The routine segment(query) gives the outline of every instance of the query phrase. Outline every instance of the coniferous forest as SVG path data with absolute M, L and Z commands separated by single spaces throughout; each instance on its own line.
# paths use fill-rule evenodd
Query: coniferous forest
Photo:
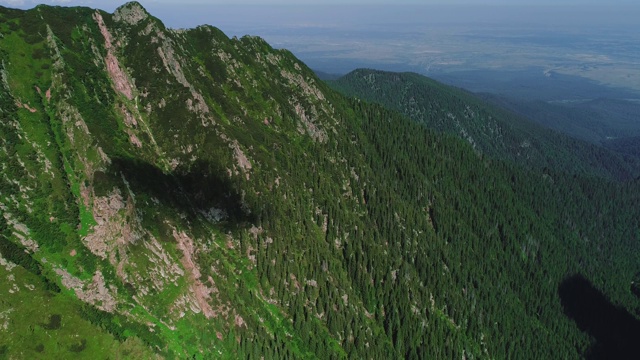
M 349 92 L 347 85 L 326 84 L 292 54 L 255 37 L 231 38 L 209 25 L 187 30 L 170 30 L 134 1 L 110 14 L 94 9 L 39 6 L 27 12 L 0 7 L 0 135 L 0 358 L 183 358 L 308 359 L 590 358 L 633 357 L 640 307 L 640 189 L 638 160 L 544 130 L 458 91 L 436 84 L 409 95 L 420 104 L 410 108 Z M 395 83 L 377 77 L 374 85 L 392 90 Z

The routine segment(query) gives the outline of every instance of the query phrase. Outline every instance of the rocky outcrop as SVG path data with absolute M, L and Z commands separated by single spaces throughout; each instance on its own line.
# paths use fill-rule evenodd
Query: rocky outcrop
M 95 273 L 91 280 L 92 281 L 84 281 L 72 275 L 68 271 L 56 267 L 55 272 L 60 276 L 62 285 L 67 288 L 74 291 L 77 297 L 81 300 L 95 306 L 101 310 L 111 312 L 115 311 L 118 303 L 116 298 L 117 290 L 113 285 L 107 286 L 103 275 L 98 269 Z
M 117 22 L 121 22 L 125 23 L 129 25 L 136 25 L 140 22 L 148 18 L 150 16 L 143 7 L 137 2 L 130 2 L 118 8 L 114 13 L 113 19 Z
M 127 99 L 132 100 L 134 90 L 129 78 L 122 68 L 116 56 L 112 37 L 104 22 L 103 18 L 99 11 L 96 11 L 93 16 L 94 19 L 98 25 L 105 41 L 104 46 L 107 53 L 104 59 L 107 71 L 109 74 L 115 90 L 124 95 Z
M 201 273 L 199 268 L 194 260 L 195 250 L 193 240 L 183 232 L 179 232 L 174 229 L 173 232 L 173 236 L 177 242 L 177 247 L 182 253 L 182 257 L 181 262 L 189 277 L 190 289 L 191 294 L 194 296 L 198 307 L 206 318 L 211 318 L 215 315 L 214 311 L 209 303 L 212 291 L 200 281 Z

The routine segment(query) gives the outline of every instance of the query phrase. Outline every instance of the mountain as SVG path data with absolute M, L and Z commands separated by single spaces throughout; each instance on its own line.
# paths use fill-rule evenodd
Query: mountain
M 314 71 L 314 72 L 319 79 L 327 81 L 328 80 L 336 80 L 343 76 L 342 75 L 338 74 L 329 73 L 321 71 L 315 70 Z
M 640 158 L 640 136 L 632 136 L 630 137 L 626 137 L 606 140 L 602 142 L 603 146 L 612 150 L 625 154 L 629 154 Z
M 617 344 L 582 331 L 583 315 L 572 295 L 590 294 L 596 307 L 616 310 L 621 323 L 633 324 L 640 304 L 633 282 L 640 271 L 640 184 L 514 165 L 510 161 L 482 156 L 464 139 L 439 133 L 384 107 L 335 93 L 287 50 L 275 50 L 259 37 L 228 38 L 216 28 L 204 26 L 186 30 L 169 30 L 137 2 L 125 4 L 111 14 L 95 9 L 41 6 L 25 11 L 0 7 L 0 211 L 0 358 L 373 358 L 573 358 L 606 351 Z
M 640 136 L 640 122 L 637 115 L 640 111 L 640 104 L 631 101 L 610 99 L 603 98 L 585 101 L 561 103 L 550 103 L 542 101 L 520 100 L 489 94 L 479 94 L 482 99 L 515 112 L 544 126 L 577 138 L 597 144 L 613 139 Z
M 636 159 L 611 152 L 602 148 L 547 129 L 517 114 L 524 111 L 509 111 L 502 109 L 521 110 L 499 103 L 500 107 L 494 106 L 475 95 L 464 90 L 442 84 L 436 81 L 415 73 L 397 73 L 366 69 L 358 69 L 337 80 L 328 82 L 331 86 L 347 95 L 378 103 L 395 110 L 414 120 L 440 132 L 456 135 L 467 140 L 476 151 L 488 156 L 541 169 L 548 168 L 561 169 L 570 173 L 592 176 L 601 176 L 616 179 L 629 179 L 640 175 L 640 162 Z M 533 113 L 530 108 L 526 113 Z

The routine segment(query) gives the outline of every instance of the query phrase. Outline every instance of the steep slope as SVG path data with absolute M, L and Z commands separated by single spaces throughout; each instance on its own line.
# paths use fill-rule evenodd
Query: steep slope
M 410 118 L 438 131 L 454 134 L 466 140 L 479 152 L 492 157 L 542 169 L 546 167 L 565 170 L 569 173 L 600 176 L 617 179 L 630 179 L 640 174 L 640 163 L 635 159 L 623 156 L 595 146 L 546 129 L 520 116 L 484 102 L 474 95 L 463 90 L 444 85 L 426 77 L 413 73 L 397 73 L 363 69 L 358 69 L 337 80 L 328 82 L 335 88 L 347 95 L 379 103 L 398 111 Z
M 332 91 L 288 51 L 275 50 L 259 38 L 230 39 L 213 27 L 171 31 L 134 1 L 110 14 L 86 8 L 38 7 L 27 12 L 0 8 L 1 85 L 0 90 L 0 210 L 0 291 L 0 356 L 23 358 L 152 358 L 322 358 L 579 357 L 593 344 L 566 315 L 557 290 L 567 274 L 580 273 L 613 302 L 631 311 L 640 305 L 628 286 L 638 273 L 640 192 L 637 183 L 610 183 L 601 179 L 568 177 L 551 169 L 542 174 L 478 156 L 466 142 L 436 133 L 383 107 L 347 99 Z
M 49 277 L 65 291 L 56 297 L 68 298 L 71 294 L 94 307 L 71 306 L 61 321 L 72 325 L 73 308 L 84 308 L 84 319 L 107 329 L 118 341 L 135 335 L 161 354 L 174 354 L 182 357 L 207 347 L 209 353 L 222 353 L 225 346 L 237 347 L 234 333 L 260 320 L 265 337 L 293 333 L 283 311 L 270 300 L 267 287 L 263 296 L 256 289 L 259 279 L 248 271 L 256 266 L 254 252 L 265 239 L 262 228 L 242 225 L 243 232 L 231 232 L 252 217 L 247 202 L 257 191 L 231 185 L 250 181 L 273 184 L 279 179 L 272 172 L 262 179 L 259 162 L 272 163 L 270 147 L 282 143 L 286 132 L 286 146 L 296 147 L 296 142 L 326 139 L 326 131 L 312 123 L 318 114 L 330 120 L 329 108 L 317 98 L 323 95 L 301 75 L 299 63 L 287 52 L 275 52 L 260 39 L 229 40 L 216 29 L 203 27 L 186 32 L 169 31 L 134 2 L 111 15 L 85 8 L 56 8 L 41 6 L 27 12 L 3 9 L 3 170 L 2 206 L 8 229 L 5 239 L 19 239 L 37 263 L 30 268 L 46 282 Z M 45 332 L 36 349 L 49 356 L 65 357 L 66 347 L 47 344 Z M 241 124 L 249 118 L 261 132 L 252 134 Z M 249 236 L 254 245 L 240 248 L 238 235 Z M 80 335 L 89 352 L 94 339 L 84 337 L 95 330 Z M 251 147 L 253 135 L 261 137 L 263 147 Z M 243 314 L 237 307 L 248 300 L 251 304 Z M 22 348 L 21 343 L 10 343 L 12 352 Z M 254 59 L 253 53 L 264 54 L 264 59 Z M 234 289 L 241 282 L 246 288 Z M 289 342 L 300 342 L 298 335 Z

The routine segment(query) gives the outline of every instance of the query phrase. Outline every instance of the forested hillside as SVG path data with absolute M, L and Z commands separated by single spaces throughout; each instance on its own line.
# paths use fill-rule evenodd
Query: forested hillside
M 612 150 L 618 152 L 635 156 L 640 157 L 640 136 L 633 137 L 627 137 L 607 140 L 602 142 L 603 146 Z
M 562 286 L 579 274 L 592 289 L 586 292 L 606 300 L 629 321 L 635 321 L 640 304 L 632 284 L 640 270 L 640 183 L 580 175 L 599 171 L 608 177 L 630 178 L 632 166 L 621 161 L 600 169 L 597 156 L 587 165 L 579 164 L 575 176 L 555 167 L 515 166 L 510 157 L 488 156 L 466 140 L 438 132 L 383 106 L 347 98 L 332 90 L 289 52 L 275 49 L 258 37 L 231 38 L 209 25 L 187 30 L 170 30 L 133 1 L 111 14 L 92 9 L 39 6 L 27 12 L 0 7 L 0 167 L 0 358 L 151 358 L 308 359 L 551 358 L 574 358 L 628 348 L 583 331 L 581 312 L 573 309 L 575 286 Z M 459 109 L 451 102 L 451 113 L 477 110 Z M 545 160 L 545 147 L 534 148 Z
M 482 99 L 489 102 L 510 110 L 544 126 L 569 135 L 576 138 L 598 144 L 607 140 L 636 136 L 640 135 L 640 120 L 637 116 L 640 112 L 640 104 L 632 101 L 608 99 L 599 99 L 562 103 L 551 103 L 540 101 L 512 99 L 491 94 L 478 94 Z
M 615 153 L 596 145 L 581 141 L 548 129 L 526 119 L 517 113 L 533 113 L 532 104 L 524 111 L 525 104 L 522 100 L 517 106 L 486 95 L 482 96 L 514 112 L 508 111 L 483 100 L 474 94 L 449 86 L 415 73 L 398 73 L 364 69 L 358 69 L 337 80 L 329 81 L 329 85 L 347 95 L 381 104 L 437 131 L 456 135 L 466 140 L 478 152 L 494 158 L 541 169 L 548 168 L 561 169 L 571 174 L 606 177 L 614 179 L 629 179 L 640 175 L 640 163 L 637 158 Z M 563 130 L 558 128 L 563 123 L 556 114 L 554 129 Z M 550 105 L 540 107 L 541 111 L 546 109 L 548 114 Z

